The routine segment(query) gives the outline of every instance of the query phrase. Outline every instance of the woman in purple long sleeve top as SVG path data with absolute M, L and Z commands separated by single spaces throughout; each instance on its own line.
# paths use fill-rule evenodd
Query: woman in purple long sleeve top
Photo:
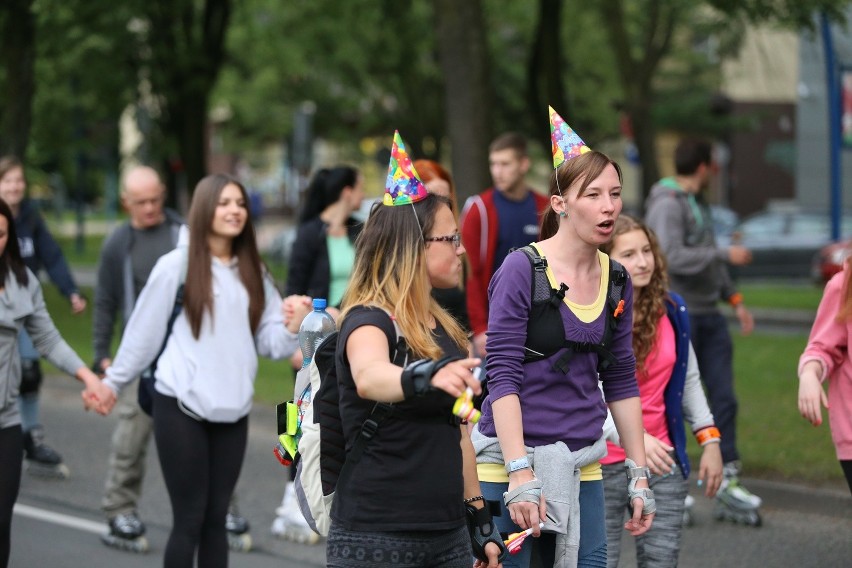
M 599 460 L 605 453 L 602 430 L 608 404 L 629 458 L 635 463 L 633 488 L 641 490 L 648 487 L 642 432 L 641 410 L 632 347 L 632 287 L 628 279 L 625 285 L 623 311 L 608 348 L 615 360 L 600 372 L 606 403 L 598 388 L 599 355 L 577 351 L 568 361 L 566 369 L 553 364 L 564 355 L 565 347 L 537 361 L 524 362 L 525 350 L 532 346 L 528 340 L 528 325 L 532 326 L 531 338 L 541 334 L 530 319 L 532 279 L 531 262 L 522 250 L 510 254 L 491 281 L 487 349 L 488 394 L 478 428 L 481 439 L 474 438 L 480 479 L 486 498 L 506 502 L 504 515 L 494 519 L 502 533 L 531 528 L 538 537 L 540 521 L 545 521 L 546 512 L 561 499 L 554 492 L 563 490 L 561 478 L 580 478 L 565 500 L 579 507 L 579 535 L 568 529 L 567 539 L 578 551 L 570 564 L 593 567 L 606 560 L 606 534 L 603 515 L 603 488 Z M 545 211 L 540 235 L 542 240 L 532 245 L 547 262 L 546 272 L 552 289 L 567 285 L 564 297 L 558 304 L 563 329 L 548 330 L 544 343 L 553 342 L 553 338 L 600 344 L 607 316 L 607 291 L 610 272 L 609 257 L 597 249 L 611 238 L 614 223 L 621 210 L 621 174 L 617 164 L 604 154 L 586 149 L 558 162 L 554 151 L 555 170 L 550 183 L 550 207 Z M 652 492 L 641 498 L 632 494 L 635 513 L 625 526 L 634 535 L 644 533 L 651 525 L 654 510 Z M 549 447 L 569 455 L 575 471 L 557 472 L 555 486 L 546 482 L 548 464 L 534 458 Z M 529 548 L 525 543 L 521 553 L 506 559 L 504 566 L 528 566 Z M 556 530 L 555 564 L 560 564 L 560 530 Z M 545 539 L 540 550 L 546 566 L 553 552 L 548 553 Z M 495 459 L 493 439 L 497 439 L 502 459 Z

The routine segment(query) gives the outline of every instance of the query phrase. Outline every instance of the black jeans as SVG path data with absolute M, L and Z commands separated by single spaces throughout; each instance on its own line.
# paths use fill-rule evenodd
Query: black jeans
M 0 568 L 6 568 L 10 554 L 10 544 L 11 524 L 14 504 L 17 498 L 20 486 L 23 454 L 23 440 L 21 426 L 17 425 L 0 429 Z
M 216 423 L 196 420 L 183 412 L 177 405 L 177 399 L 155 392 L 153 417 L 156 445 L 173 512 L 173 525 L 165 551 L 164 568 L 192 568 L 196 550 L 198 557 L 198 566 L 213 568 L 225 568 L 228 563 L 228 547 L 225 522 L 229 501 L 238 479 L 246 448 L 248 427 L 248 416 L 234 423 Z
M 696 355 L 702 380 L 707 390 L 708 400 L 715 422 L 721 433 L 721 452 L 724 464 L 739 459 L 736 443 L 736 418 L 738 404 L 734 390 L 733 363 L 733 347 L 726 319 L 721 313 L 701 315 L 689 315 L 691 339 Z

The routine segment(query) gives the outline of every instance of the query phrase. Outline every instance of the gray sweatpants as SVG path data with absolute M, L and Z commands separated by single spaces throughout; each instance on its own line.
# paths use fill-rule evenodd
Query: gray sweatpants
M 637 566 L 650 568 L 675 567 L 678 563 L 683 522 L 684 502 L 688 488 L 687 480 L 683 478 L 681 469 L 677 465 L 674 474 L 663 477 L 652 476 L 649 482 L 650 488 L 654 491 L 657 509 L 651 529 L 643 535 L 635 538 Z M 624 462 L 603 466 L 603 474 L 606 516 L 607 538 L 607 568 L 616 568 L 619 562 L 621 537 L 626 533 L 623 527 L 628 514 L 632 514 L 627 497 L 628 482 L 625 473 Z
M 108 518 L 136 510 L 141 494 L 146 462 L 147 451 L 153 428 L 152 418 L 142 411 L 137 402 L 138 378 L 122 391 L 117 403 L 116 413 L 118 422 L 112 436 L 109 459 L 109 467 L 105 484 L 105 491 L 102 501 L 102 509 Z

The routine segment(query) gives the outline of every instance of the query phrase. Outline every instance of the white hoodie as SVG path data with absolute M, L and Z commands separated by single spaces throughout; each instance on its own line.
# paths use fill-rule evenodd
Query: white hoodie
M 232 423 L 247 415 L 252 405 L 253 385 L 257 369 L 257 355 L 278 359 L 289 357 L 299 348 L 298 336 L 288 331 L 283 322 L 280 295 L 271 281 L 264 277 L 265 307 L 256 333 L 252 337 L 249 320 L 249 296 L 240 279 L 236 259 L 228 263 L 212 258 L 213 318 L 205 311 L 198 340 L 194 338 L 184 310 L 177 317 L 165 348 L 157 363 L 155 388 L 159 393 L 176 398 L 189 410 L 207 421 Z M 180 246 L 159 259 L 139 297 L 127 325 L 113 365 L 107 369 L 105 383 L 117 392 L 148 368 L 157 355 L 164 339 L 177 292 L 185 269 L 187 247 Z

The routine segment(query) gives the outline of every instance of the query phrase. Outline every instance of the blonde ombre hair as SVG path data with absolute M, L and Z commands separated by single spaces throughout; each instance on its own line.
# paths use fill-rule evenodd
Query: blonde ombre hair
M 443 354 L 429 325 L 432 316 L 442 326 L 460 349 L 466 350 L 468 341 L 466 334 L 458 322 L 433 299 L 426 265 L 424 236 L 429 236 L 435 217 L 441 207 L 450 207 L 448 199 L 431 193 L 426 198 L 412 205 L 386 206 L 379 203 L 375 205 L 356 243 L 356 257 L 354 269 L 341 304 L 340 326 L 351 309 L 357 306 L 374 306 L 384 309 L 393 315 L 413 355 L 418 358 L 439 359 Z

